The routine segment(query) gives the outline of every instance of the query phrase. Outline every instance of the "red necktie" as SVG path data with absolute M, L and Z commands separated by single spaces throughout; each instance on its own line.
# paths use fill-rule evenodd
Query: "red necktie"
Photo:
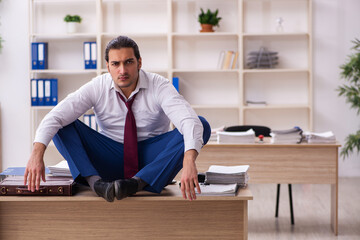
M 125 101 L 124 97 L 118 92 L 118 94 L 122 100 L 125 104 L 128 110 L 126 117 L 124 133 L 124 178 L 127 179 L 133 177 L 138 171 L 138 157 L 137 136 L 137 132 L 135 119 L 131 108 L 136 95 L 136 93 L 129 101 Z

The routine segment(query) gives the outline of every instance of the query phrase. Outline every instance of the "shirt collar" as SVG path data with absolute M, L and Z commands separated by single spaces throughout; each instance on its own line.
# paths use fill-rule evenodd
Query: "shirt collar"
M 139 71 L 139 77 L 137 85 L 135 89 L 131 94 L 129 98 L 130 98 L 134 95 L 140 91 L 140 89 L 144 89 L 148 88 L 149 83 L 145 72 L 141 69 Z M 111 80 L 110 90 L 111 89 L 113 89 L 118 92 L 124 97 L 125 97 L 123 93 L 115 87 L 114 81 L 113 81 L 110 73 L 108 73 L 108 75 Z

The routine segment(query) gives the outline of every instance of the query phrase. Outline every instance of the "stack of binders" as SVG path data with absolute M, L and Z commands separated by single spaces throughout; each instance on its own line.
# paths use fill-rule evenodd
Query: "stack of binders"
M 31 79 L 31 105 L 34 106 L 53 106 L 57 105 L 58 101 L 58 80 L 56 79 Z
M 48 69 L 48 43 L 46 42 L 32 42 L 32 50 L 31 54 L 32 58 L 32 68 L 33 70 L 44 69 Z
M 97 67 L 97 46 L 96 42 L 84 42 L 84 63 L 85 69 L 96 69 Z

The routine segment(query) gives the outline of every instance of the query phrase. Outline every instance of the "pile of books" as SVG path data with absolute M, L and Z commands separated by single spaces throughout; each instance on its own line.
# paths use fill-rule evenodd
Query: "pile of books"
M 72 176 L 70 172 L 70 170 L 68 164 L 66 160 L 63 160 L 57 164 L 52 166 L 48 166 L 49 171 L 53 176 L 57 176 L 70 177 Z
M 289 144 L 300 143 L 302 139 L 302 132 L 301 128 L 297 127 L 294 127 L 294 128 L 282 130 L 272 130 L 271 134 L 270 132 L 271 138 L 272 136 L 271 143 Z
M 208 170 L 205 174 L 205 179 L 204 183 L 200 183 L 201 195 L 218 195 L 225 196 L 230 195 L 235 196 L 239 187 L 244 188 L 246 187 L 249 179 L 247 172 L 249 168 L 249 165 L 227 166 L 211 165 Z
M 220 54 L 218 61 L 218 69 L 224 69 L 222 70 L 232 69 L 236 69 L 238 66 L 237 62 L 239 53 L 235 51 L 228 50 L 226 51 L 221 51 Z
M 255 143 L 255 133 L 252 128 L 247 131 L 234 132 L 230 132 L 222 131 L 217 132 L 217 142 L 220 143 L 240 144 L 249 143 L 247 144 Z
M 310 132 L 306 132 L 304 133 L 305 139 L 306 139 L 308 143 L 336 143 L 336 139 L 335 136 L 332 131 L 328 131 L 326 132 L 318 133 Z

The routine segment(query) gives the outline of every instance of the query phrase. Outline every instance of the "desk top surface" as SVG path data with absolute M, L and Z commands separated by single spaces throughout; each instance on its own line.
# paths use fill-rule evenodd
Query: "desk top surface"
M 264 143 L 259 143 L 259 140 L 254 143 L 237 144 L 223 143 L 218 143 L 215 141 L 209 141 L 204 147 L 212 148 L 231 147 L 241 148 L 254 147 L 258 148 L 262 147 L 267 148 L 279 148 L 283 147 L 292 148 L 317 148 L 321 147 L 330 148 L 336 148 L 341 147 L 341 144 L 337 142 L 335 143 L 328 144 L 322 143 L 306 143 L 292 144 L 288 144 L 270 143 L 270 140 L 266 139 L 265 139 Z
M 75 187 L 75 194 L 72 196 L 0 196 L 0 202 L 21 201 L 52 201 L 56 202 L 71 201 L 82 201 L 87 202 L 100 201 L 105 201 L 103 198 L 99 197 L 87 187 L 83 187 Z M 157 194 L 144 191 L 139 192 L 135 195 L 124 199 L 120 201 L 189 201 L 183 199 L 181 192 L 177 184 L 172 184 L 174 185 L 169 185 L 163 190 L 161 194 Z M 239 189 L 238 193 L 236 197 L 232 196 L 197 196 L 197 201 L 233 201 L 252 200 L 253 196 L 250 190 L 247 188 L 245 189 Z

